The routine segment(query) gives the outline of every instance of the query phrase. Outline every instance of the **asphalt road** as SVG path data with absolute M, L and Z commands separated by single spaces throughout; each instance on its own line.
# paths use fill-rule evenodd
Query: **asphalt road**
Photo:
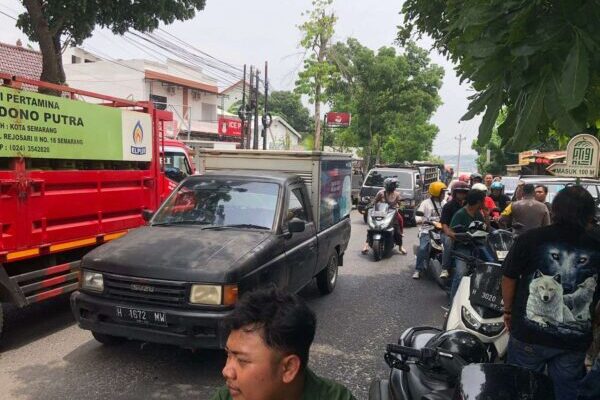
M 6 314 L 6 329 L 0 356 L 0 399 L 87 399 L 210 399 L 216 387 L 222 385 L 221 370 L 226 359 L 221 351 L 191 351 L 174 347 L 147 343 L 131 342 L 115 347 L 106 347 L 94 341 L 89 332 L 81 330 L 74 324 L 67 298 L 60 298 L 22 310 L 7 309 Z M 416 240 L 416 229 L 407 229 L 405 233 L 405 248 L 409 250 L 409 256 L 401 256 L 396 249 L 391 258 L 375 263 L 371 256 L 360 255 L 366 229 L 361 216 L 355 213 L 353 217 L 351 241 L 336 289 L 330 296 L 320 297 L 314 282 L 300 292 L 318 316 L 317 335 L 311 351 L 310 367 L 319 374 L 342 383 L 351 389 L 358 399 L 366 399 L 369 382 L 376 378 L 384 378 L 389 371 L 382 358 L 386 343 L 395 342 L 403 330 L 411 326 L 426 325 L 441 326 L 445 294 L 429 280 L 413 281 L 411 277 L 414 260 L 411 249 Z

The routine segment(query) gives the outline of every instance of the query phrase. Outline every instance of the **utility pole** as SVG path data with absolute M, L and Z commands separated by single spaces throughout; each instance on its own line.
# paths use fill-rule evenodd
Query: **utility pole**
M 254 110 L 254 122 L 253 149 L 258 151 L 258 147 L 259 141 L 258 142 L 259 129 L 259 86 L 260 82 L 258 69 L 256 69 L 255 74 L 255 83 L 254 104 L 253 102 Z
M 251 112 L 254 102 L 254 92 L 253 88 L 254 84 L 254 70 L 253 66 L 250 66 L 250 71 L 249 94 L 249 98 L 248 105 L 245 110 L 245 115 L 248 116 L 248 122 L 246 128 L 246 134 L 245 141 L 246 139 L 245 148 L 247 149 L 251 149 L 251 138 L 252 120 L 252 116 Z
M 243 83 L 242 98 L 242 102 L 241 107 L 238 112 L 238 115 L 241 121 L 241 147 L 245 149 L 246 117 L 247 119 L 246 106 L 246 71 L 247 67 L 244 63 L 243 74 Z
M 460 136 L 455 137 L 456 141 L 457 139 L 459 143 L 458 151 L 457 168 L 456 172 L 457 171 L 458 176 L 460 176 L 460 166 L 461 156 L 462 142 L 466 140 L 466 137 L 463 136 L 461 132 L 459 135 Z
M 264 112 L 262 121 L 263 125 L 262 135 L 263 137 L 263 150 L 267 150 L 267 145 L 268 111 L 268 89 L 269 91 L 268 82 L 268 62 L 265 62 L 264 79 Z

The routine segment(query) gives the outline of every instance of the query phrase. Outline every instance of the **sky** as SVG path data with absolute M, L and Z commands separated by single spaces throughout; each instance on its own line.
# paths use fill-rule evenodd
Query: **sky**
M 303 21 L 302 12 L 311 7 L 311 0 L 208 0 L 205 9 L 197 13 L 195 19 L 170 25 L 163 28 L 193 46 L 219 59 L 237 66 L 245 64 L 263 67 L 265 61 L 269 61 L 269 74 L 272 90 L 292 90 L 297 74 L 302 66 L 303 51 L 298 46 L 301 36 L 297 26 Z M 401 1 L 395 0 L 366 1 L 362 0 L 336 0 L 334 6 L 338 19 L 334 41 L 344 41 L 350 37 L 356 38 L 364 45 L 374 49 L 393 45 L 398 25 L 402 25 Z M 441 130 L 434 144 L 433 153 L 439 155 L 455 154 L 459 150 L 456 138 L 460 133 L 468 138 L 463 144 L 463 154 L 472 154 L 471 143 L 476 136 L 479 120 L 458 123 L 460 118 L 466 111 L 468 103 L 467 97 L 473 93 L 468 84 L 460 85 L 451 63 L 432 49 L 431 54 L 432 62 L 442 66 L 446 72 L 440 94 L 443 104 L 431 119 Z M 115 59 L 140 58 L 149 58 L 147 54 L 106 30 L 98 30 L 82 45 L 86 49 Z M 13 44 L 20 38 L 25 43 L 29 43 L 28 38 L 14 26 L 14 20 L 4 15 L 17 16 L 23 8 L 19 0 L 0 0 L 0 41 Z M 432 42 L 424 38 L 418 44 L 429 50 Z

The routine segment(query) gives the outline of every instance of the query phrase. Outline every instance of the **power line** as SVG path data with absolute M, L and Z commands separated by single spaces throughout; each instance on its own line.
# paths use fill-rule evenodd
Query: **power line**
M 14 20 L 17 21 L 17 18 L 13 16 L 9 15 L 9 14 L 2 11 L 0 11 L 0 15 L 1 14 Z

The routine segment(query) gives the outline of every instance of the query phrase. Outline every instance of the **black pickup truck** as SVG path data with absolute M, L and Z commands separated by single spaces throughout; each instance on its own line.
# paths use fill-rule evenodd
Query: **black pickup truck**
M 320 292 L 326 294 L 334 291 L 350 235 L 350 183 L 350 160 L 344 157 L 314 153 L 281 154 L 269 163 L 273 169 L 286 170 L 282 166 L 286 159 L 288 172 L 241 169 L 236 170 L 216 168 L 202 175 L 187 177 L 151 218 L 148 226 L 134 230 L 123 237 L 96 249 L 86 255 L 81 263 L 81 288 L 71 296 L 72 309 L 80 327 L 89 330 L 98 341 L 108 344 L 128 338 L 152 342 L 173 344 L 189 348 L 224 348 L 227 334 L 221 322 L 245 292 L 270 284 L 296 292 L 316 278 Z M 258 165 L 265 156 L 234 150 L 225 164 L 243 166 Z M 221 153 L 204 155 L 216 165 L 227 157 Z M 310 167 L 301 178 L 301 165 Z

